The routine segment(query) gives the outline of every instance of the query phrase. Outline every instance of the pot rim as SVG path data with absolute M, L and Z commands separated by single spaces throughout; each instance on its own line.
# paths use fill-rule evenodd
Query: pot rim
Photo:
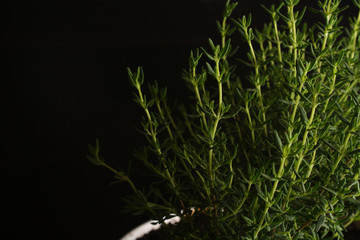
M 156 220 L 150 220 L 146 222 L 145 222 L 137 227 L 136 227 L 130 231 L 121 238 L 118 240 L 135 240 L 142 237 L 147 234 L 154 230 L 158 230 L 161 226 L 161 224 L 153 224 L 157 222 Z M 180 217 L 174 214 L 174 217 L 170 219 L 165 220 L 164 223 L 167 224 L 175 224 L 179 222 L 180 221 Z

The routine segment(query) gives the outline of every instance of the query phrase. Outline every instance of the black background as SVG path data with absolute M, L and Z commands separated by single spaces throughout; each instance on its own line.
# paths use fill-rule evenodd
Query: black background
M 121 198 L 131 191 L 126 184 L 109 185 L 113 180 L 113 175 L 105 169 L 94 166 L 87 161 L 88 145 L 99 138 L 103 157 L 115 167 L 126 168 L 132 157 L 132 149 L 145 141 L 135 128 L 142 113 L 133 101 L 126 71 L 127 65 L 133 69 L 139 65 L 143 66 L 148 81 L 158 80 L 162 85 L 168 85 L 171 96 L 181 96 L 186 90 L 181 78 L 181 70 L 186 67 L 190 50 L 206 44 L 208 37 L 215 37 L 215 21 L 220 18 L 224 0 L 171 0 L 166 1 L 154 0 L 64 0 L 43 2 L 37 1 L 8 1 L 2 9 L 4 35 L 1 40 L 3 55 L 1 90 L 3 119 L 1 153 L 1 220 L 0 230 L 2 234 L 11 234 L 11 239 L 30 237 L 40 239 L 118 239 L 128 231 L 146 219 L 122 213 L 123 205 Z M 142 168 L 131 172 L 141 182 Z
M 145 141 L 135 128 L 142 113 L 133 101 L 126 71 L 127 65 L 133 69 L 139 65 L 143 66 L 148 81 L 158 80 L 160 84 L 169 86 L 170 98 L 184 96 L 187 91 L 181 79 L 181 70 L 186 67 L 190 50 L 206 45 L 208 37 L 217 38 L 215 20 L 220 19 L 225 0 L 62 0 L 45 2 L 33 1 L 22 2 L 9 0 L 2 8 L 3 23 L 1 45 L 2 55 L 6 62 L 2 64 L 1 95 L 2 107 L 1 180 L 1 234 L 12 234 L 12 239 L 35 237 L 39 239 L 118 239 L 128 231 L 146 219 L 123 213 L 122 197 L 131 191 L 126 184 L 109 185 L 113 179 L 112 174 L 105 169 L 94 166 L 87 161 L 88 145 L 99 138 L 103 157 L 115 167 L 126 168 L 132 157 L 132 149 Z M 239 0 L 238 15 L 250 12 L 262 12 L 256 18 L 259 23 L 268 17 L 258 4 L 268 2 L 259 0 L 245 1 Z M 132 171 L 134 177 L 141 179 L 143 168 Z

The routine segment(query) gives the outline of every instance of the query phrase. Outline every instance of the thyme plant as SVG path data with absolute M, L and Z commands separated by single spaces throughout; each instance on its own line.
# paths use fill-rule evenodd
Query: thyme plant
M 188 102 L 174 110 L 167 101 L 167 89 L 159 87 L 157 83 L 144 87 L 144 74 L 141 67 L 134 71 L 127 69 L 134 90 L 135 101 L 143 110 L 142 131 L 149 144 L 136 154 L 156 177 L 148 190 L 139 189 L 126 173 L 110 167 L 99 155 L 99 144 L 91 148 L 90 161 L 111 170 L 119 180 L 129 183 L 135 193 L 126 199 L 127 207 L 137 214 L 148 213 L 160 223 L 176 214 L 182 220 L 176 227 L 164 226 L 169 236 L 175 239 L 342 239 L 344 230 L 358 216 L 360 209 L 360 188 L 359 184 L 360 164 L 360 64 L 359 60 L 360 36 L 360 14 L 349 19 L 349 26 L 343 27 L 341 14 L 347 8 L 341 5 L 341 0 L 319 0 L 316 8 L 308 10 L 299 6 L 300 0 L 282 0 L 279 5 L 263 6 L 271 20 L 260 29 L 251 28 L 252 18 L 250 14 L 241 18 L 231 18 L 238 4 L 227 0 L 222 20 L 218 22 L 219 43 L 209 39 L 209 46 L 190 52 L 189 68 L 184 71 L 183 77 L 192 92 Z M 321 20 L 308 26 L 303 19 L 306 14 L 318 14 Z M 353 0 L 353 8 L 360 10 L 360 0 Z M 247 58 L 238 60 L 242 53 L 246 53 Z M 234 44 L 241 38 L 245 44 Z

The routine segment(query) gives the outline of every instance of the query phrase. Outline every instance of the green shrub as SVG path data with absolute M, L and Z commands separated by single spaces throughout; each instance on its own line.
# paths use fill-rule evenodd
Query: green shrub
M 342 7 L 339 0 L 320 0 L 315 10 L 299 9 L 299 0 L 282 0 L 279 6 L 264 7 L 271 20 L 260 30 L 251 28 L 251 14 L 234 20 L 231 16 L 238 3 L 227 1 L 221 22 L 216 22 L 220 33 L 220 42 L 216 43 L 209 39 L 209 47 L 190 52 L 189 67 L 182 76 L 193 93 L 188 102 L 174 110 L 168 105 L 166 88 L 160 89 L 156 83 L 150 86 L 146 95 L 143 88 L 144 76 L 142 68 L 128 72 L 131 82 L 135 89 L 135 101 L 144 111 L 144 117 L 141 122 L 148 145 L 136 154 L 157 178 L 146 191 L 136 187 L 128 175 L 107 165 L 99 155 L 99 146 L 92 147 L 90 160 L 113 171 L 118 179 L 130 183 L 135 195 L 126 198 L 127 205 L 134 213 L 141 214 L 146 212 L 161 222 L 175 214 L 182 218 L 177 227 L 165 227 L 170 237 L 177 239 L 342 239 L 344 228 L 356 218 L 359 212 L 360 135 L 359 87 L 360 73 L 359 53 L 360 41 L 360 14 L 350 19 L 349 28 L 341 25 L 341 14 L 346 7 Z M 309 26 L 303 21 L 304 12 L 320 16 L 322 20 Z M 248 48 L 240 48 L 234 43 L 241 36 Z M 360 2 L 356 0 L 353 7 L 359 10 Z M 244 52 L 248 55 L 246 59 L 238 59 Z

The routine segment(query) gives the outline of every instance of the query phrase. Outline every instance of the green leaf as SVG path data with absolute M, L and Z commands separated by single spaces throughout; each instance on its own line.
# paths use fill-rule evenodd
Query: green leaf
M 293 106 L 295 103 L 291 101 L 280 99 L 278 99 L 278 101 L 285 104 L 289 106 Z
M 264 173 L 260 174 L 267 179 L 271 181 L 275 181 L 279 179 L 265 174 Z
M 318 219 L 315 229 L 316 233 L 317 232 L 319 231 L 321 227 L 324 223 L 326 219 L 326 217 L 323 213 L 323 215 L 321 215 Z
M 291 19 L 282 14 L 280 11 L 277 11 L 277 14 L 282 18 L 284 18 L 282 19 L 286 22 L 291 22 Z
M 232 113 L 228 114 L 230 115 L 225 115 L 224 114 L 223 119 L 227 119 L 235 117 L 241 110 L 243 110 L 240 105 L 239 108 Z
M 358 95 L 354 90 L 350 96 L 351 98 L 354 102 L 357 107 L 360 107 L 360 104 L 357 98 L 358 98 Z
M 252 41 L 254 39 L 254 35 L 253 30 L 252 28 L 249 28 L 248 33 L 248 41 Z
M 193 51 L 191 51 L 189 59 L 189 64 L 190 68 L 196 67 L 197 66 L 200 59 L 202 55 L 202 52 L 200 55 L 199 50 L 200 49 L 196 49 L 196 51 L 195 55 Z
M 283 146 L 283 145 L 278 133 L 275 129 L 274 132 L 277 148 L 278 147 L 282 152 Z
M 88 155 L 85 157 L 93 164 L 97 166 L 101 166 L 102 165 L 100 161 L 97 159 Z
M 212 76 L 216 76 L 216 74 L 211 65 L 207 62 L 205 63 L 209 72 Z
M 236 30 L 236 27 L 233 27 L 229 29 L 226 33 L 227 36 L 231 36 Z
M 144 81 L 144 74 L 143 69 L 142 67 L 138 67 L 137 70 L 137 76 L 136 76 L 140 86 L 141 85 L 142 85 Z
M 208 58 L 214 61 L 215 60 L 213 56 L 208 53 L 204 48 L 201 48 L 202 50 Z
M 301 12 L 297 19 L 297 22 L 300 23 L 306 11 L 306 5 Z
M 299 107 L 301 115 L 301 117 L 304 123 L 307 124 L 308 123 L 308 119 L 305 109 L 300 105 Z
M 256 171 L 255 172 L 251 178 L 252 183 L 253 182 L 256 182 L 263 171 L 264 168 L 262 167 Z
M 357 206 L 360 206 L 360 201 L 356 199 L 352 198 L 348 198 L 345 200 Z
M 229 17 L 232 13 L 234 9 L 235 9 L 238 4 L 237 2 L 233 3 L 230 4 L 230 0 L 227 0 L 223 13 L 223 17 Z
M 225 103 L 222 103 L 221 107 L 222 111 L 222 115 L 223 114 L 227 113 L 230 109 L 231 108 L 231 104 L 225 105 Z
M 247 224 L 247 226 L 251 226 L 254 222 L 254 221 L 247 217 L 243 215 L 242 216 L 242 217 L 245 221 Z
M 320 187 L 327 191 L 331 193 L 336 196 L 337 196 L 337 195 L 336 191 L 333 190 L 329 188 L 322 186 Z
M 134 76 L 130 68 L 128 66 L 127 69 L 128 75 L 132 83 L 134 83 Z
M 338 149 L 337 145 L 334 145 L 327 141 L 328 140 L 322 139 L 321 139 L 325 144 L 335 151 L 338 152 L 339 147 Z
M 208 39 L 209 43 L 209 44 L 212 50 L 215 51 L 216 47 L 211 39 L 211 38 Z
M 341 115 L 342 114 L 337 113 L 337 115 L 340 119 L 340 120 L 346 124 L 347 125 L 351 127 L 351 122 Z
M 267 12 L 271 15 L 273 14 L 274 10 L 274 5 L 271 6 L 271 9 L 267 8 L 265 5 L 261 4 L 259 5 Z
M 219 58 L 223 58 L 223 57 L 228 55 L 229 51 L 231 48 L 230 39 L 228 39 L 224 47 L 224 49 L 223 47 L 219 54 Z
M 152 99 L 148 102 L 147 102 L 146 106 L 147 108 L 151 108 L 155 102 L 155 99 Z

